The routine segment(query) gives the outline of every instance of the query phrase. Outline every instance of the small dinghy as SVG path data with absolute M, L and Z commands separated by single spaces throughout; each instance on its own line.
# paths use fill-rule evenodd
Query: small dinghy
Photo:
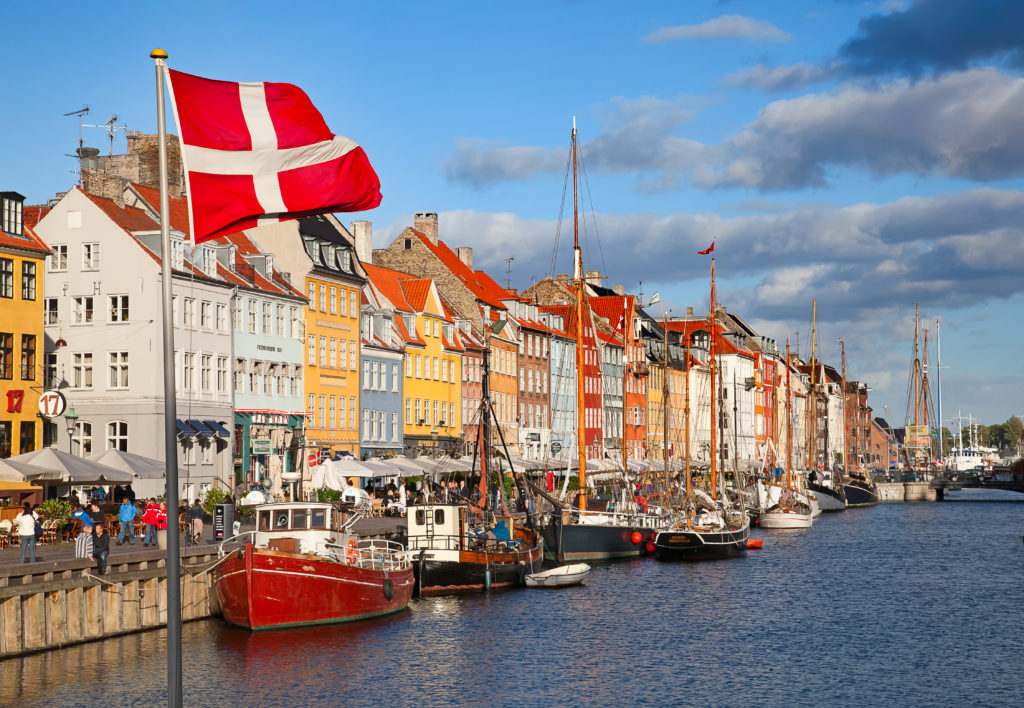
M 590 571 L 590 566 L 583 563 L 561 566 L 537 573 L 525 575 L 526 587 L 562 587 L 580 584 Z

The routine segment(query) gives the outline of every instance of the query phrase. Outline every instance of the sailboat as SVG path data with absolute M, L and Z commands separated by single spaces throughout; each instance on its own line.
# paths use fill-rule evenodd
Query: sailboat
M 807 489 L 814 497 L 821 511 L 836 512 L 845 510 L 847 503 L 844 488 L 838 476 L 833 474 L 828 467 L 829 457 L 827 450 L 828 445 L 827 416 L 823 408 L 825 404 L 818 379 L 819 362 L 816 358 L 817 333 L 816 326 L 816 298 L 812 302 L 812 313 L 810 377 L 810 401 L 808 463 Z M 819 425 L 824 422 L 824 429 L 819 429 Z
M 851 469 L 846 431 L 849 427 L 854 428 L 854 440 L 853 463 L 859 467 L 860 427 L 857 420 L 850 426 L 846 407 L 849 397 L 847 389 L 846 376 L 845 342 L 840 338 L 842 349 L 842 378 L 844 429 L 844 463 L 846 470 L 843 480 L 843 487 L 848 507 L 864 507 L 873 506 L 879 503 L 880 495 L 876 485 L 871 476 L 856 468 Z M 858 411 L 855 418 L 859 418 L 859 402 L 857 402 Z
M 555 508 L 541 528 L 548 557 L 558 562 L 613 559 L 635 557 L 651 552 L 648 547 L 656 531 L 664 523 L 660 515 L 648 513 L 626 493 L 614 512 L 607 511 L 595 512 L 587 509 L 587 485 L 585 393 L 587 363 L 585 358 L 584 337 L 586 310 L 584 306 L 585 288 L 582 253 L 579 243 L 579 232 L 577 150 L 577 132 L 574 118 L 571 139 L 573 179 L 575 318 L 576 322 L 577 420 L 578 473 L 579 487 L 578 506 L 574 507 L 541 493 Z
M 789 342 L 787 339 L 786 354 L 787 367 L 786 374 L 787 454 L 787 460 L 785 478 L 785 488 L 780 490 L 779 499 L 760 514 L 759 524 L 762 528 L 779 529 L 798 529 L 811 527 L 814 516 L 812 505 L 806 494 L 798 494 L 794 486 L 792 466 L 792 414 L 790 372 L 791 367 Z
M 543 544 L 534 515 L 527 510 L 525 525 L 517 524 L 505 501 L 500 464 L 498 471 L 498 487 L 501 493 L 500 510 L 491 507 L 487 487 L 490 452 L 490 422 L 494 422 L 514 481 L 520 494 L 525 498 L 526 488 L 514 468 L 490 399 L 489 378 L 489 346 L 485 345 L 483 353 L 479 435 L 479 464 L 480 484 L 480 498 L 477 502 L 421 503 L 407 507 L 407 548 L 413 567 L 417 591 L 420 596 L 477 592 L 524 585 L 526 576 L 539 571 L 543 564 Z
M 686 462 L 685 485 L 686 494 L 684 506 L 668 528 L 657 533 L 653 542 L 659 560 L 683 560 L 687 561 L 720 559 L 745 554 L 750 531 L 750 520 L 744 507 L 741 489 L 733 489 L 733 499 L 728 498 L 724 479 L 718 480 L 717 440 L 718 418 L 716 406 L 718 391 L 716 387 L 716 344 L 715 260 L 712 255 L 711 274 L 709 358 L 710 384 L 710 484 L 708 493 L 693 487 L 688 454 Z M 688 446 L 690 427 L 687 403 L 686 432 Z M 687 377 L 689 377 L 689 361 L 687 361 Z

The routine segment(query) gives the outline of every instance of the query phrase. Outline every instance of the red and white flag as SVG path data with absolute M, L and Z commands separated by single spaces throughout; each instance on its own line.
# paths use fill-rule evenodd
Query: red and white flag
M 331 133 L 319 111 L 299 87 L 280 83 L 241 83 L 212 80 L 168 69 L 171 96 L 180 136 L 190 210 L 192 236 L 196 243 L 272 221 L 288 220 L 321 213 L 362 211 L 378 206 L 381 200 L 379 180 L 363 150 L 351 140 Z
M 714 240 L 712 243 L 707 249 L 700 251 L 696 252 L 700 255 L 706 255 L 712 253 L 714 250 L 715 244 Z

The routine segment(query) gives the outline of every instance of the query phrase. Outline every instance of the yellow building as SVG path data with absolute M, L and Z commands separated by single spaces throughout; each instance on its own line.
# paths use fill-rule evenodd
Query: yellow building
M 15 192 L 0 192 L 0 379 L 4 395 L 0 402 L 0 458 L 6 458 L 42 447 L 42 434 L 39 401 L 43 388 L 43 332 L 44 318 L 43 281 L 43 263 L 50 250 L 31 228 L 38 215 L 33 211 L 26 222 L 22 195 Z
M 304 308 L 305 349 L 303 383 L 306 406 L 305 438 L 308 449 L 326 452 L 347 451 L 358 457 L 360 450 L 360 315 L 361 293 L 365 280 L 365 272 L 356 256 L 353 235 L 332 215 L 323 215 L 275 224 L 267 224 L 245 233 L 274 259 L 277 269 L 289 274 L 296 287 L 303 288 L 309 300 Z M 301 242 L 301 248 L 292 247 L 296 239 Z
M 462 435 L 462 347 L 452 319 L 447 314 L 433 280 L 414 276 L 389 269 L 366 264 L 367 277 L 378 301 L 387 302 L 396 310 L 396 322 L 404 340 L 405 354 L 403 389 L 404 394 L 403 439 L 405 455 L 453 453 Z

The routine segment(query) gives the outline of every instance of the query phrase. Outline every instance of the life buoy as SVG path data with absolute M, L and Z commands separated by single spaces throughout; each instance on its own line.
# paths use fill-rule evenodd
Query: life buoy
M 349 540 L 347 549 L 346 554 L 347 560 L 347 564 L 352 565 L 357 561 L 358 557 L 358 552 L 355 540 Z

